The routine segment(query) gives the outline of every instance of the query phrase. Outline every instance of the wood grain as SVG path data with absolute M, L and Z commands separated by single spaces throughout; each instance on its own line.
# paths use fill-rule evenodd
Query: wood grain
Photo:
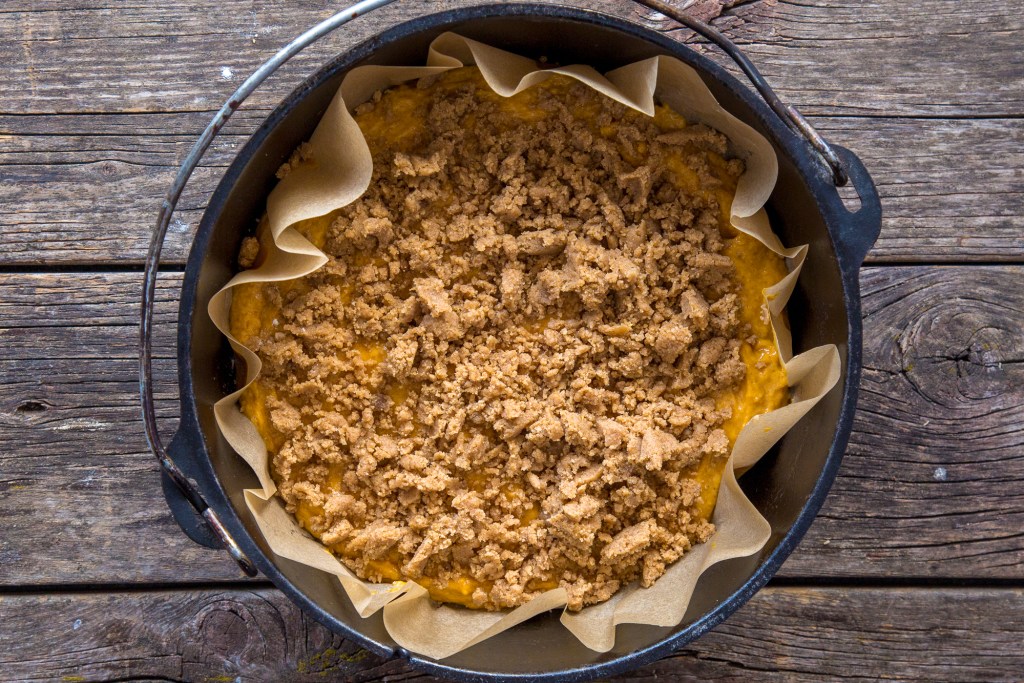
M 262 589 L 7 596 L 0 598 L 0 622 L 6 635 L 0 666 L 6 680 L 33 681 L 130 680 L 213 681 L 394 681 L 416 676 L 401 660 L 384 660 L 335 635 L 307 617 L 276 590 Z M 824 679 L 929 681 L 955 676 L 957 681 L 1016 681 L 1024 667 L 1024 656 L 1018 644 L 1024 636 L 1024 592 L 1017 590 L 910 590 L 766 588 L 718 628 L 674 655 L 618 678 L 623 680 L 722 681 L 820 681 Z
M 937 116 L 1015 116 L 1022 110 L 1024 86 L 1020 46 L 1024 30 L 1024 17 L 1014 2 L 923 0 L 913 3 L 891 0 L 850 3 L 781 1 L 737 3 L 715 22 L 741 43 L 786 99 L 810 114 Z M 73 9 L 58 1 L 8 0 L 0 17 L 0 58 L 9 69 L 0 86 L 0 111 L 7 113 L 40 113 L 207 110 L 279 46 L 340 7 L 341 3 L 233 0 L 198 5 L 182 0 L 154 3 L 113 4 L 100 0 L 77 1 Z M 354 22 L 298 58 L 286 71 L 291 81 L 335 53 L 402 20 L 448 8 L 476 4 L 475 0 L 450 1 L 422 0 L 384 8 Z M 633 19 L 667 31 L 672 26 L 621 0 L 588 0 L 584 6 Z M 262 107 L 281 98 L 284 79 L 277 79 L 254 103 Z
M 910 576 L 922 579 L 987 577 L 1024 578 L 1024 288 L 1024 268 L 868 268 L 861 274 L 864 315 L 864 372 L 854 430 L 841 473 L 804 547 L 787 562 L 786 574 L 806 577 L 866 575 L 881 577 Z
M 1024 204 L 1024 119 L 941 120 L 920 119 L 820 118 L 813 121 L 826 138 L 849 148 L 861 157 L 876 183 L 883 207 L 883 229 L 867 260 L 872 263 L 928 261 L 936 262 L 1019 261 L 1024 258 L 1024 219 L 1019 208 Z
M 332 9 L 281 0 L 265 3 L 231 0 L 200 9 L 190 3 L 175 2 L 134 6 L 82 1 L 69 11 L 59 3 L 7 2 L 0 18 L 0 54 L 10 68 L 0 87 L 0 203 L 9 210 L 0 212 L 1 265 L 92 264 L 138 264 L 144 255 L 155 212 L 180 161 L 213 111 L 251 68 L 294 33 Z M 882 235 L 870 258 L 875 262 L 1024 260 L 1024 225 L 1019 210 L 1024 191 L 1018 169 L 1024 164 L 1024 127 L 1020 119 L 1024 58 L 1019 50 L 1024 16 L 1007 3 L 925 1 L 911 4 L 887 0 L 849 5 L 757 2 L 733 3 L 716 22 L 744 44 L 785 97 L 811 114 L 832 115 L 814 119 L 828 137 L 862 155 L 879 185 L 886 215 Z M 181 264 L 210 192 L 235 151 L 271 107 L 306 73 L 331 55 L 398 19 L 468 3 L 429 1 L 381 10 L 293 62 L 244 108 L 187 189 L 168 238 L 167 262 Z M 624 3 L 605 0 L 586 4 L 668 31 L 670 25 Z M 709 16 L 714 4 L 704 1 L 695 10 Z M 963 50 L 967 42 L 985 45 L 985 50 Z
M 869 263 L 894 265 L 864 269 L 865 370 L 851 444 L 832 492 L 806 539 L 772 584 L 731 619 L 692 646 L 620 680 L 731 681 L 908 680 L 1019 681 L 1024 670 L 1024 532 L 1024 264 L 1024 199 L 1024 9 L 1019 2 L 863 0 L 696 0 L 686 11 L 710 20 L 739 43 L 786 101 L 800 107 L 827 138 L 859 153 L 879 186 L 886 218 Z M 216 108 L 253 68 L 299 32 L 349 3 L 339 0 L 238 0 L 113 3 L 108 0 L 5 0 L 0 7 L 0 259 L 0 650 L 0 680 L 361 681 L 427 680 L 398 660 L 384 661 L 326 631 L 265 583 L 246 580 L 223 552 L 202 550 L 183 535 L 165 509 L 155 463 L 145 446 L 137 399 L 136 350 L 140 265 L 158 204 L 183 157 Z M 236 114 L 186 191 L 168 237 L 165 263 L 182 265 L 209 194 L 246 137 L 302 78 L 348 47 L 403 20 L 481 0 L 405 0 L 351 24 L 292 61 Z M 176 428 L 174 325 L 180 274 L 159 281 L 156 334 L 157 408 L 165 435 Z M 637 21 L 690 44 L 727 67 L 726 57 L 660 17 L 621 0 L 580 0 L 577 4 Z
M 0 287 L 1 346 L 0 377 L 5 389 L 0 396 L 0 511 L 6 523 L 0 529 L 0 583 L 7 585 L 61 583 L 224 580 L 242 578 L 240 571 L 223 553 L 207 551 L 186 538 L 169 515 L 160 490 L 155 460 L 146 450 L 135 383 L 138 307 L 142 282 L 137 274 L 64 274 L 5 276 Z M 157 406 L 163 433 L 169 437 L 177 425 L 177 398 L 173 355 L 174 313 L 180 275 L 160 280 L 157 293 L 155 357 Z
M 876 267 L 864 270 L 865 376 L 852 442 L 832 494 L 805 542 L 783 568 L 786 578 L 881 579 L 1019 579 L 1024 555 L 1024 356 L 1024 267 L 933 267 Z M 5 349 L 0 374 L 5 390 L 0 403 L 0 516 L 8 522 L 0 528 L 0 585 L 169 582 L 238 579 L 240 575 L 223 553 L 208 552 L 191 545 L 173 525 L 160 497 L 155 463 L 145 449 L 138 409 L 135 350 L 138 274 L 63 273 L 0 275 L 0 341 Z M 170 435 L 176 410 L 173 371 L 173 305 L 179 275 L 162 278 L 157 312 L 158 406 Z
M 996 116 L 1017 117 L 1024 108 L 1024 91 L 1019 87 L 1024 76 L 1024 55 L 1019 48 L 1024 32 L 1024 18 L 1017 3 L 991 3 L 984 0 L 927 0 L 909 3 L 892 0 L 868 0 L 846 3 L 823 0 L 780 0 L 776 2 L 738 2 L 715 23 L 740 46 L 783 98 L 812 115 L 926 116 L 931 117 Z M 714 49 L 708 55 L 725 63 Z
M 162 197 L 206 116 L 198 114 L 140 114 L 136 115 L 0 117 L 0 165 L 0 205 L 12 208 L 0 214 L 0 238 L 6 247 L 0 254 L 0 265 L 83 264 L 124 265 L 141 263 L 149 244 L 149 231 Z M 883 230 L 869 261 L 995 261 L 1024 259 L 1024 218 L 1018 208 L 1024 203 L 1024 185 L 1018 171 L 1024 164 L 1024 119 L 966 120 L 826 118 L 814 120 L 825 136 L 856 151 L 874 175 L 884 206 Z M 165 263 L 183 263 L 207 199 L 247 132 L 258 126 L 257 114 L 249 113 L 229 129 L 233 134 L 215 148 L 207 164 L 197 171 L 186 191 L 167 238 Z M 74 124 L 74 133 L 61 132 Z

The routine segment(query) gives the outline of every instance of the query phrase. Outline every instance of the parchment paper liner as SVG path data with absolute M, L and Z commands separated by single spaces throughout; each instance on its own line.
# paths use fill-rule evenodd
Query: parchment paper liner
M 835 346 L 821 346 L 792 358 L 790 334 L 780 317 L 799 275 L 808 247 L 785 248 L 770 228 L 763 208 L 777 179 L 777 159 L 768 141 L 722 108 L 694 70 L 674 58 L 661 56 L 630 64 L 603 75 L 587 65 L 538 70 L 534 61 L 447 32 L 432 42 L 425 67 L 364 66 L 350 71 L 310 140 L 315 162 L 295 169 L 276 186 L 267 201 L 268 257 L 259 268 L 239 273 L 210 300 L 209 315 L 247 365 L 246 386 L 258 376 L 262 365 L 256 355 L 228 334 L 232 287 L 246 282 L 277 281 L 301 277 L 321 267 L 328 259 L 292 227 L 295 222 L 322 216 L 357 199 L 370 183 L 372 166 L 369 149 L 349 111 L 380 89 L 469 64 L 477 64 L 490 87 L 508 97 L 557 73 L 568 75 L 632 108 L 653 116 L 655 97 L 692 122 L 702 122 L 724 133 L 746 165 L 731 208 L 732 225 L 750 234 L 787 259 L 791 274 L 765 292 L 780 353 L 794 394 L 791 404 L 752 419 L 742 430 L 727 463 L 712 521 L 718 528 L 710 540 L 686 553 L 650 588 L 628 585 L 607 601 L 576 613 L 562 612 L 561 621 L 585 646 L 600 652 L 613 647 L 617 623 L 635 623 L 672 627 L 682 620 L 701 572 L 721 560 L 758 553 L 770 536 L 770 526 L 747 499 L 736 482 L 736 475 L 751 466 L 840 379 L 839 355 Z M 244 490 L 245 499 L 271 549 L 279 555 L 335 575 L 361 616 L 366 617 L 381 609 L 388 633 L 405 649 L 438 659 L 447 657 L 538 614 L 565 605 L 564 589 L 552 589 L 516 610 L 496 613 L 435 604 L 417 583 L 372 584 L 358 578 L 285 512 L 269 472 L 267 450 L 255 427 L 237 408 L 241 389 L 215 403 L 215 416 L 226 439 L 254 470 L 263 488 Z

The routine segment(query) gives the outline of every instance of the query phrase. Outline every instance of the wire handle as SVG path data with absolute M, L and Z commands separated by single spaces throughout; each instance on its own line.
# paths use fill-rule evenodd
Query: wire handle
M 167 453 L 158 431 L 152 381 L 152 322 L 159 260 L 170 221 L 186 184 L 216 136 L 239 106 L 275 71 L 306 47 L 357 17 L 392 3 L 397 0 L 362 0 L 314 26 L 287 44 L 249 76 L 220 108 L 186 156 L 160 208 L 145 263 L 139 342 L 139 385 L 143 416 L 148 445 L 163 469 L 198 513 L 206 520 L 212 531 L 247 575 L 254 576 L 258 573 L 255 566 L 230 535 L 213 509 L 208 506 L 197 485 L 186 476 Z M 836 186 L 846 185 L 847 175 L 836 153 L 796 109 L 782 102 L 760 73 L 733 42 L 712 26 L 688 16 L 661 0 L 634 0 L 634 2 L 665 15 L 718 45 L 737 63 L 773 110 L 795 131 L 803 136 L 818 152 L 831 170 Z

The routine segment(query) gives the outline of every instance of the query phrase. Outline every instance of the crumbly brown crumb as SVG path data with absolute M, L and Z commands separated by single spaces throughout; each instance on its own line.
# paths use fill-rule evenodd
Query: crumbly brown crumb
M 631 580 L 648 586 L 693 545 L 707 540 L 714 528 L 697 510 L 704 491 L 695 473 L 702 463 L 723 464 L 729 446 L 714 396 L 739 384 L 746 370 L 738 351 L 749 330 L 740 322 L 732 262 L 723 254 L 722 209 L 714 191 L 730 191 L 743 166 L 736 160 L 714 168 L 709 153 L 724 154 L 728 143 L 715 131 L 694 125 L 672 132 L 577 83 L 556 78 L 512 101 L 504 101 L 462 70 L 419 88 L 394 88 L 356 110 L 373 152 L 374 175 L 366 194 L 339 212 L 325 235 L 329 263 L 294 287 L 265 284 L 264 298 L 281 306 L 273 324 L 247 342 L 265 362 L 260 380 L 281 446 L 273 456 L 273 473 L 288 507 L 360 576 L 373 580 L 403 577 L 442 587 L 471 579 L 471 606 L 497 610 L 517 606 L 556 584 L 568 589 L 570 610 L 606 600 Z M 388 120 L 396 101 L 416 95 L 420 125 L 402 139 L 373 134 L 373 121 Z M 686 191 L 681 165 L 695 174 L 699 191 Z M 255 258 L 244 247 L 240 262 Z
M 248 236 L 243 239 L 238 258 L 238 263 L 241 268 L 246 269 L 253 267 L 259 254 L 259 242 L 257 238 L 252 236 Z
M 294 151 L 289 158 L 288 161 L 281 165 L 276 173 L 276 178 L 283 179 L 295 168 L 313 158 L 313 146 L 308 142 L 303 142 Z

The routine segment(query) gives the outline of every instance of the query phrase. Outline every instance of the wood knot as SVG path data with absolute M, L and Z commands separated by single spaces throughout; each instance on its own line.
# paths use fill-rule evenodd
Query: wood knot
M 991 273 L 979 273 L 979 282 L 941 283 L 941 273 L 934 273 L 935 282 L 910 294 L 906 301 L 916 308 L 907 325 L 897 333 L 895 349 L 901 373 L 921 396 L 961 415 L 983 409 L 995 409 L 1022 399 L 1020 387 L 1024 384 L 1024 319 L 1019 301 L 1001 301 L 998 293 L 989 289 Z
M 769 7 L 775 4 L 775 0 L 667 0 L 670 5 L 688 16 L 710 24 L 715 20 L 721 18 L 721 22 L 715 22 L 718 28 L 732 28 L 745 23 L 745 18 L 763 8 L 747 8 L 748 5 L 765 5 Z M 691 42 L 695 37 L 688 29 L 684 29 L 677 23 L 662 13 L 645 8 L 637 8 L 634 13 L 641 23 L 654 30 L 667 33 L 681 31 L 675 37 L 683 42 Z
M 101 176 L 109 179 L 113 179 L 117 177 L 121 174 L 121 163 L 113 161 L 101 161 L 97 163 L 97 170 Z
M 1013 350 L 1015 343 L 1019 344 L 1020 337 L 1012 334 L 1007 329 L 985 326 L 962 326 L 948 318 L 939 333 L 931 324 L 929 333 L 924 333 L 917 324 L 907 329 L 900 342 L 903 357 L 901 365 L 907 378 L 921 394 L 934 402 L 949 408 L 964 410 L 966 401 L 986 401 L 996 399 L 1012 390 L 1012 375 L 1024 376 L 1024 354 Z
M 727 4 L 727 0 L 668 0 L 668 4 L 680 12 L 685 12 L 686 15 L 705 22 L 709 22 L 719 16 Z M 634 13 L 645 24 L 649 27 L 662 32 L 677 30 L 681 28 L 674 20 L 659 12 L 645 8 L 637 8 Z
M 28 401 L 24 401 L 15 408 L 15 412 L 20 414 L 31 413 L 36 413 L 45 411 L 49 408 L 47 405 L 39 401 L 30 400 Z
M 379 658 L 334 634 L 305 616 L 281 594 L 270 590 L 226 591 L 214 594 L 202 593 L 181 652 L 186 671 L 221 672 L 226 680 L 233 680 L 241 671 L 241 663 L 260 680 L 318 680 L 323 676 L 331 675 L 331 680 L 348 680 L 356 673 L 383 663 Z
M 272 668 L 286 666 L 289 661 L 289 632 L 293 630 L 298 610 L 284 600 L 268 600 L 265 591 L 250 592 L 224 592 L 210 598 L 196 614 L 193 620 L 194 635 L 189 639 L 193 645 L 184 654 L 187 660 L 199 663 L 207 669 L 234 673 L 238 662 L 249 662 Z

